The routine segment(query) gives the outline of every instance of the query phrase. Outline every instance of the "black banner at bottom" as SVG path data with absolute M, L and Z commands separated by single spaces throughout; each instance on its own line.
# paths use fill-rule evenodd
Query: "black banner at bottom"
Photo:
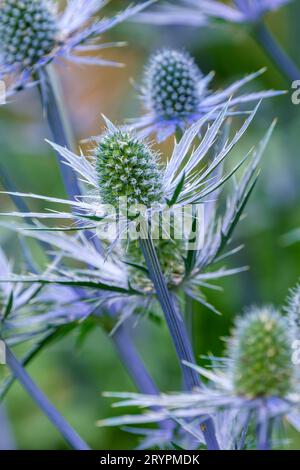
M 57 464 L 64 464 L 86 469 L 98 468 L 102 465 L 121 466 L 121 467 L 134 469 L 143 465 L 147 466 L 174 465 L 191 465 L 196 466 L 216 464 L 222 465 L 226 464 L 230 465 L 247 463 L 245 464 L 269 464 L 273 462 L 278 465 L 283 464 L 287 464 L 289 459 L 293 459 L 299 457 L 299 451 L 192 451 L 0 451 L 0 464 L 3 469 L 3 465 L 20 464 L 29 464 L 33 466 L 37 465 L 39 468 L 43 465 L 51 466 Z

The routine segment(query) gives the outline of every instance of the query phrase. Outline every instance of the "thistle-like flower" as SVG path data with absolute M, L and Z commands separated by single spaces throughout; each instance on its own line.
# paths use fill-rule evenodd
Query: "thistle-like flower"
M 293 371 L 293 366 L 291 360 L 292 353 L 291 344 L 291 338 L 288 332 L 286 321 L 276 311 L 271 308 L 265 308 L 261 309 L 255 309 L 251 311 L 246 315 L 238 319 L 230 344 L 230 352 L 229 356 L 232 363 L 232 372 L 234 388 L 237 395 L 253 398 L 271 396 L 283 397 L 290 391 Z
M 126 197 L 129 204 L 144 204 L 149 208 L 153 202 L 160 202 L 162 195 L 162 185 L 163 187 L 162 175 L 157 162 L 157 156 L 154 151 L 134 136 L 127 132 L 123 132 L 117 129 L 114 132 L 110 132 L 101 139 L 95 151 L 96 161 L 96 168 L 101 197 L 104 204 L 111 204 L 116 207 L 119 203 L 120 198 Z
M 17 91 L 30 80 L 35 79 L 37 71 L 54 60 L 63 58 L 78 63 L 104 65 L 118 65 L 111 61 L 104 60 L 99 57 L 84 55 L 80 55 L 80 53 L 100 50 L 109 46 L 109 44 L 98 44 L 94 41 L 102 34 L 117 24 L 140 11 L 153 2 L 149 2 L 129 8 L 109 19 L 95 20 L 94 15 L 106 4 L 106 0 L 68 0 L 65 11 L 59 11 L 57 2 L 51 2 L 47 0 L 1 0 L 0 5 L 0 78 L 5 78 L 12 76 L 18 83 Z
M 197 112 L 200 92 L 198 88 L 202 78 L 202 74 L 190 55 L 173 50 L 163 50 L 157 54 L 153 55 L 148 66 L 145 79 L 146 83 L 146 95 L 149 101 L 148 105 L 157 115 L 166 120 L 178 117 L 183 119 L 193 113 Z
M 276 426 L 285 419 L 300 432 L 299 406 L 300 398 L 298 391 L 296 368 L 292 361 L 292 337 L 287 320 L 271 307 L 253 308 L 236 321 L 233 336 L 229 341 L 229 357 L 221 360 L 213 360 L 214 371 L 190 365 L 211 383 L 203 389 L 191 393 L 164 395 L 159 398 L 135 394 L 107 394 L 125 400 L 118 405 L 146 407 L 160 406 L 159 411 L 132 416 L 126 416 L 100 421 L 99 425 L 114 425 L 133 424 L 159 421 L 166 416 L 172 417 L 194 436 L 199 436 L 199 441 L 203 442 L 198 430 L 199 420 L 204 413 L 213 414 L 218 422 L 225 419 L 227 429 L 231 430 L 230 438 L 219 441 L 224 443 L 223 448 L 242 448 L 237 444 L 243 442 L 242 447 L 245 447 L 245 435 L 250 433 L 254 422 L 259 448 L 264 449 L 270 445 Z
M 175 50 L 164 49 L 153 54 L 145 68 L 144 79 L 140 92 L 141 98 L 146 114 L 141 118 L 131 120 L 129 126 L 138 131 L 140 135 L 144 137 L 156 132 L 158 142 L 163 141 L 178 130 L 182 131 L 201 117 L 206 117 L 208 121 L 216 117 L 218 109 L 222 108 L 232 96 L 236 94 L 240 88 L 260 75 L 262 70 L 234 83 L 224 90 L 214 92 L 209 89 L 209 85 L 214 75 L 212 72 L 204 76 L 192 57 L 186 52 Z M 227 115 L 232 114 L 235 108 L 243 104 L 275 96 L 283 92 L 270 90 L 236 96 L 232 98 L 228 106 Z
M 245 158 L 227 174 L 222 175 L 214 173 L 241 138 L 254 118 L 257 108 L 246 118 L 239 131 L 230 139 L 223 142 L 220 138 L 220 133 L 226 120 L 227 105 L 218 115 L 201 140 L 196 142 L 205 118 L 201 119 L 187 130 L 180 142 L 175 145 L 173 153 L 166 166 L 159 166 L 156 154 L 148 144 L 134 135 L 117 128 L 107 119 L 107 130 L 102 137 L 98 138 L 91 158 L 76 155 L 69 150 L 56 144 L 51 144 L 55 150 L 61 154 L 67 165 L 72 166 L 89 188 L 89 195 L 78 197 L 76 201 L 29 194 L 16 193 L 20 196 L 42 199 L 46 201 L 70 205 L 73 209 L 72 213 L 67 212 L 31 214 L 32 217 L 72 220 L 80 224 L 82 230 L 87 229 L 94 230 L 112 221 L 113 214 L 110 209 L 116 212 L 120 220 L 126 222 L 126 227 L 134 221 L 134 215 L 145 217 L 167 210 L 169 211 L 204 202 L 209 195 L 220 188 L 243 163 Z M 136 214 L 131 215 L 132 204 L 128 204 L 128 211 L 124 215 L 122 211 L 118 212 L 120 201 L 124 197 L 139 205 L 143 205 Z M 208 151 L 216 149 L 214 159 L 207 163 Z M 214 145 L 217 138 L 221 140 L 220 148 Z M 27 214 L 13 213 L 24 218 Z M 247 156 L 253 155 L 256 159 L 256 153 Z
M 160 217 L 167 213 L 167 225 L 153 239 L 161 265 L 170 289 L 176 292 L 180 289 L 216 313 L 215 307 L 207 302 L 202 292 L 202 287 L 215 289 L 214 281 L 224 277 L 240 273 L 244 268 L 227 269 L 225 265 L 220 267 L 219 260 L 237 252 L 239 247 L 224 253 L 224 249 L 230 241 L 234 230 L 257 180 L 257 166 L 272 132 L 272 126 L 256 150 L 249 154 L 250 161 L 239 184 L 235 184 L 232 195 L 228 197 L 225 212 L 221 216 L 215 203 L 205 201 L 210 194 L 219 191 L 222 186 L 243 163 L 245 159 L 224 175 L 220 170 L 222 163 L 239 141 L 254 117 L 256 110 L 245 121 L 242 127 L 233 138 L 228 140 L 227 126 L 223 127 L 226 114 L 225 107 L 201 140 L 197 142 L 201 120 L 185 132 L 181 141 L 176 144 L 171 158 L 166 166 L 159 164 L 159 157 L 149 144 L 127 132 L 119 129 L 107 120 L 107 130 L 102 137 L 98 138 L 91 158 L 77 155 L 63 147 L 52 144 L 63 157 L 66 163 L 75 169 L 82 183 L 86 182 L 86 191 L 74 201 L 29 194 L 17 194 L 25 197 L 43 199 L 48 202 L 67 204 L 73 208 L 72 213 L 65 212 L 25 213 L 14 212 L 8 215 L 20 217 L 28 216 L 39 219 L 52 219 L 72 221 L 79 225 L 75 230 L 81 231 L 81 239 L 66 236 L 62 232 L 71 229 L 68 225 L 64 227 L 58 226 L 59 232 L 55 236 L 52 229 L 48 234 L 45 226 L 22 232 L 46 242 L 59 250 L 57 257 L 68 257 L 87 264 L 85 271 L 68 271 L 65 266 L 48 276 L 30 277 L 32 282 L 45 281 L 60 284 L 72 283 L 84 289 L 101 289 L 113 297 L 121 296 L 136 300 L 146 294 L 146 303 L 152 300 L 154 292 L 143 258 L 137 247 L 136 237 L 130 240 L 130 229 L 145 219 L 160 223 Z M 202 219 L 198 221 L 192 238 L 201 239 L 201 249 L 189 247 L 190 233 L 194 221 L 189 212 L 183 212 L 187 207 L 203 202 L 205 209 L 204 219 L 205 231 Z M 94 245 L 97 240 L 91 232 L 96 232 L 102 239 L 110 241 L 110 254 L 113 258 L 113 265 L 105 261 L 102 254 L 97 254 Z M 191 222 L 184 232 L 176 236 L 176 216 L 182 221 L 185 213 Z M 119 210 L 117 197 L 126 197 L 130 200 L 126 211 Z M 110 238 L 107 232 L 116 222 L 120 223 L 121 230 L 113 230 Z M 139 212 L 131 212 L 131 205 L 137 205 Z M 128 231 L 128 237 L 123 237 L 123 229 Z
M 55 17 L 50 8 L 50 3 L 44 0 L 25 0 L 21 1 L 13 0 L 6 0 L 1 7 L 0 14 L 0 30 L 1 52 L 3 63 L 12 66 L 19 63 L 21 67 L 32 67 L 44 57 L 49 54 L 56 44 L 57 28 Z
M 144 13 L 140 13 L 135 19 L 135 21 L 156 24 L 186 24 L 192 26 L 202 26 L 207 24 L 210 19 L 220 19 L 226 21 L 237 23 L 256 23 L 260 21 L 264 15 L 271 11 L 275 11 L 292 0 L 232 0 L 228 5 L 220 1 L 212 0 L 179 0 L 176 5 L 166 2 L 154 7 L 152 11 L 148 11 Z

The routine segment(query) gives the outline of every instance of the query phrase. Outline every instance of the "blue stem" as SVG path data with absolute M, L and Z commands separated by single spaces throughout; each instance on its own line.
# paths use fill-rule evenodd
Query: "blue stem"
M 116 349 L 129 374 L 136 386 L 139 391 L 144 394 L 158 395 L 159 392 L 153 381 L 147 372 L 143 363 L 136 350 L 128 333 L 123 325 L 120 325 L 112 336 L 112 339 Z
M 9 193 L 13 193 L 17 192 L 16 186 L 14 184 L 11 180 L 9 176 L 1 165 L 0 166 L 0 176 L 2 185 L 5 190 L 11 192 Z M 26 203 L 23 199 L 18 196 L 13 195 L 15 194 L 10 194 L 10 197 L 18 210 L 25 213 L 29 211 L 28 207 Z M 33 221 L 32 220 L 28 218 L 24 219 L 31 223 Z
M 72 149 L 73 145 L 71 134 L 68 130 L 67 122 L 63 105 L 56 82 L 56 78 L 53 71 L 49 68 L 39 71 L 40 85 L 39 86 L 43 108 L 46 115 L 53 139 L 56 144 Z M 66 165 L 58 152 L 56 152 L 61 174 L 67 194 L 72 200 L 76 196 L 80 196 L 80 190 L 74 170 Z
M 300 80 L 300 71 L 292 60 L 283 49 L 266 26 L 262 22 L 255 28 L 254 33 L 256 40 L 269 56 L 273 62 L 279 69 L 284 76 L 290 81 Z
M 15 205 L 19 212 L 27 213 L 30 212 L 30 211 L 26 203 L 23 198 L 14 195 L 13 193 L 17 192 L 16 186 L 14 184 L 7 173 L 6 172 L 0 164 L 0 176 L 2 181 L 3 187 L 6 191 L 11 192 L 10 197 Z M 50 250 L 50 246 L 48 243 L 44 242 L 41 241 L 40 243 L 42 247 L 46 250 Z M 34 224 L 32 219 L 30 217 L 26 217 L 25 220 L 30 224 Z
M 3 450 L 16 450 L 16 446 L 14 438 L 12 432 L 9 420 L 7 415 L 6 410 L 3 405 L 0 405 L 0 451 Z
M 132 339 L 129 335 L 124 325 L 120 325 L 112 336 L 113 342 L 123 365 L 126 369 L 140 393 L 150 395 L 159 395 L 160 393 L 146 369 L 133 343 Z M 161 428 L 171 431 L 174 429 L 174 424 L 172 420 L 166 420 L 161 423 Z
M 88 446 L 64 419 L 52 404 L 43 393 L 36 385 L 14 355 L 8 346 L 6 344 L 6 361 L 8 366 L 16 378 L 31 397 L 60 433 L 73 449 L 78 450 L 91 450 Z
M 158 300 L 164 313 L 165 317 L 175 348 L 179 361 L 182 370 L 185 386 L 188 390 L 192 390 L 196 387 L 201 387 L 201 383 L 199 375 L 196 371 L 182 362 L 195 363 L 195 359 L 185 325 L 174 299 L 170 294 L 163 274 L 160 265 L 154 245 L 148 230 L 147 239 L 144 233 L 140 240 L 140 246 L 148 268 L 150 276 L 155 288 Z M 214 425 L 212 419 L 208 417 L 201 426 L 207 446 L 208 450 L 215 450 L 219 449 L 215 434 Z
M 265 423 L 261 423 L 261 424 L 257 426 L 257 444 L 258 450 L 266 451 L 267 450 L 271 450 L 270 438 L 269 433 L 268 425 Z

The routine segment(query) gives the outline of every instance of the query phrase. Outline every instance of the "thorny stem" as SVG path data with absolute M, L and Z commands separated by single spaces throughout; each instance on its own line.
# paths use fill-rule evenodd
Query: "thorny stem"
M 16 378 L 34 401 L 73 449 L 78 450 L 90 450 L 88 446 L 64 419 L 44 394 L 36 385 L 14 355 L 8 346 L 6 344 L 6 358 L 7 364 Z
M 254 29 L 254 36 L 259 45 L 260 45 L 269 56 L 273 62 L 281 72 L 289 81 L 293 81 L 300 80 L 300 71 L 292 60 L 283 49 L 266 26 L 262 22 Z
M 201 387 L 201 382 L 198 373 L 193 369 L 182 362 L 195 363 L 195 360 L 191 345 L 185 325 L 174 299 L 170 294 L 163 274 L 160 265 L 148 226 L 148 230 L 143 227 L 143 231 L 139 240 L 141 250 L 145 259 L 148 270 L 156 291 L 157 297 L 165 316 L 166 322 L 170 332 L 176 351 L 182 371 L 186 390 L 192 390 L 196 387 Z M 208 450 L 214 450 L 219 449 L 218 443 L 215 436 L 214 424 L 211 418 L 207 418 L 201 428 L 203 432 L 206 442 Z

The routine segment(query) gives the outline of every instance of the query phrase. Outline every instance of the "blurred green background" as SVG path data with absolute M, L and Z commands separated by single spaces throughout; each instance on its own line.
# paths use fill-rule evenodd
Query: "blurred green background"
M 225 26 L 217 29 L 202 29 L 183 27 L 158 27 L 124 23 L 102 39 L 128 41 L 128 47 L 106 51 L 105 56 L 121 61 L 127 66 L 119 69 L 72 66 L 66 63 L 57 67 L 63 84 L 68 109 L 78 140 L 99 134 L 103 125 L 101 112 L 120 124 L 125 118 L 138 116 L 141 110 L 131 78 L 139 81 L 149 54 L 157 48 L 167 46 L 183 48 L 191 52 L 204 73 L 214 70 L 217 74 L 212 86 L 217 89 L 236 79 L 267 65 L 268 71 L 253 85 L 254 89 L 262 88 L 287 89 L 289 94 L 264 102 L 256 119 L 239 147 L 240 151 L 247 150 L 260 139 L 275 116 L 279 120 L 271 143 L 264 156 L 259 182 L 246 210 L 247 217 L 239 224 L 234 236 L 236 244 L 245 244 L 244 250 L 228 262 L 228 267 L 249 265 L 250 271 L 222 282 L 223 293 L 207 293 L 209 301 L 215 304 L 223 315 L 219 317 L 194 304 L 196 322 L 195 335 L 198 356 L 210 352 L 219 356 L 225 344 L 221 338 L 229 334 L 233 316 L 252 304 L 271 303 L 279 307 L 283 304 L 289 288 L 296 284 L 300 273 L 300 245 L 284 246 L 281 236 L 300 225 L 300 172 L 299 147 L 300 107 L 291 104 L 291 86 L 277 71 L 252 39 L 246 27 Z M 75 348 L 76 333 L 43 352 L 29 367 L 29 372 L 57 407 L 94 449 L 127 449 L 136 446 L 137 439 L 118 429 L 100 429 L 95 427 L 95 420 L 113 415 L 109 400 L 102 398 L 102 391 L 135 391 L 109 340 L 100 330 L 91 334 L 81 348 Z M 30 91 L 16 97 L 11 104 L 0 109 L 0 132 L 1 164 L 14 181 L 19 191 L 59 196 L 64 194 L 54 154 L 44 140 L 48 135 L 36 91 Z M 15 384 L 5 401 L 17 449 L 64 449 L 65 443 L 20 387 Z M 165 327 L 157 326 L 146 320 L 140 322 L 133 330 L 136 343 L 147 366 L 157 384 L 162 391 L 176 390 L 180 384 L 180 377 L 174 352 Z M 298 46 L 299 42 L 300 2 L 296 0 L 288 7 L 268 17 L 268 23 L 282 44 L 300 65 Z M 16 239 L 4 228 L 0 233 L 1 244 L 18 266 L 20 262 Z M 0 195 L 1 212 L 14 208 L 6 196 Z M 106 11 L 122 8 L 126 2 L 112 0 Z M 291 447 L 300 448 L 300 439 L 291 442 Z M 32 208 L 41 209 L 44 205 L 34 201 Z M 160 148 L 168 154 L 170 142 Z

